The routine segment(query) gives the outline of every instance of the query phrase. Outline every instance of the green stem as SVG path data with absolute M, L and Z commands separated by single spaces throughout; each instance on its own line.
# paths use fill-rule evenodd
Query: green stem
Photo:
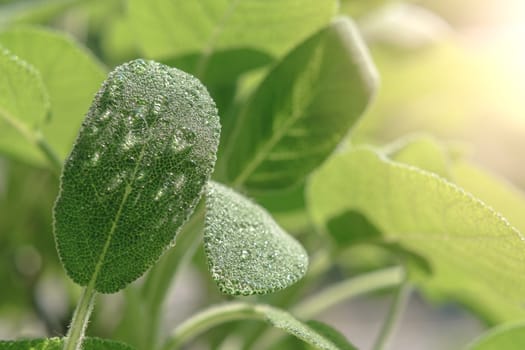
M 168 291 L 181 267 L 188 263 L 191 258 L 194 254 L 201 240 L 201 235 L 198 231 L 201 227 L 203 221 L 204 211 L 204 205 L 199 205 L 190 219 L 177 236 L 175 247 L 166 253 L 162 259 L 148 274 L 142 290 L 143 297 L 148 308 L 148 312 L 150 319 L 147 326 L 147 337 L 146 342 L 152 349 L 156 347 L 160 318 L 160 313 Z
M 335 284 L 328 287 L 309 298 L 297 304 L 291 309 L 290 313 L 300 319 L 310 319 L 327 309 L 355 297 L 398 285 L 404 281 L 404 270 L 400 267 L 390 267 L 384 269 L 364 274 Z M 276 332 L 272 329 L 268 329 L 254 344 L 250 344 L 250 349 L 270 349 L 285 335 L 281 332 Z
M 38 147 L 46 157 L 48 161 L 52 167 L 53 172 L 58 176 L 60 175 L 62 169 L 63 161 L 49 144 L 40 132 L 35 135 L 35 142 Z
M 402 267 L 391 267 L 360 275 L 350 279 L 340 282 L 328 287 L 320 292 L 303 301 L 292 308 L 292 313 L 301 318 L 308 319 L 331 307 L 349 299 L 375 291 L 396 286 L 403 282 L 404 274 Z
M 82 343 L 90 316 L 93 309 L 96 292 L 94 289 L 94 283 L 90 283 L 82 292 L 75 311 L 67 334 L 64 343 L 63 350 L 78 350 L 82 349 Z
M 233 302 L 211 307 L 193 316 L 176 328 L 162 349 L 165 350 L 173 350 L 178 349 L 184 344 L 194 338 L 198 335 L 216 326 L 229 321 L 252 319 L 255 320 L 265 320 L 264 312 L 258 309 L 256 305 L 240 302 Z
M 395 292 L 394 299 L 389 310 L 388 314 L 373 348 L 375 350 L 381 350 L 385 349 L 387 345 L 389 340 L 395 331 L 397 325 L 401 317 L 409 298 L 411 289 L 409 284 L 405 281 L 399 287 Z
M 18 120 L 9 113 L 3 110 L 0 110 L 0 117 L 8 124 L 20 133 L 27 141 L 35 146 L 40 149 L 50 164 L 55 175 L 59 176 L 61 172 L 63 163 L 61 159 L 47 142 L 41 132 L 32 130 L 30 129 L 24 124 Z

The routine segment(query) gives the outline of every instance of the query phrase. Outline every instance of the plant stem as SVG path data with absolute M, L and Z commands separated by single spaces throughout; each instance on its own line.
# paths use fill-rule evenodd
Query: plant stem
M 40 149 L 48 161 L 55 175 L 59 176 L 61 172 L 62 168 L 62 160 L 58 156 L 51 146 L 49 145 L 40 131 L 30 129 L 6 111 L 0 110 L 0 117 L 8 124 L 16 130 L 30 143 L 31 143 L 39 149 Z
M 398 285 L 404 281 L 404 272 L 402 268 L 395 266 L 357 276 L 330 286 L 314 295 L 295 305 L 289 312 L 300 319 L 309 319 L 314 317 L 323 311 L 340 303 L 351 299 L 355 297 Z M 281 332 L 276 332 L 272 329 L 268 329 L 254 344 L 249 345 L 251 349 L 270 349 L 285 335 Z
M 156 347 L 160 318 L 161 307 L 165 300 L 168 290 L 181 267 L 188 263 L 195 252 L 202 237 L 200 232 L 195 232 L 200 229 L 203 221 L 204 211 L 204 207 L 201 203 L 196 209 L 194 214 L 179 233 L 177 234 L 175 247 L 166 253 L 162 260 L 158 262 L 148 274 L 142 290 L 142 294 L 147 306 L 150 319 L 149 323 L 146 327 L 148 328 L 146 341 L 152 349 Z
M 37 133 L 35 137 L 35 143 L 46 157 L 48 161 L 52 167 L 52 169 L 57 176 L 61 176 L 60 175 L 62 168 L 63 162 L 52 147 L 48 143 L 41 133 Z
M 403 282 L 404 274 L 402 268 L 396 266 L 360 275 L 355 277 L 335 284 L 327 288 L 298 304 L 292 308 L 292 313 L 301 318 L 311 318 L 323 311 L 346 300 L 375 291 L 396 286 Z
M 238 302 L 233 302 L 211 307 L 195 315 L 187 320 L 176 328 L 162 349 L 165 350 L 172 350 L 180 348 L 181 345 L 194 338 L 199 334 L 204 332 L 217 325 L 230 321 L 251 319 L 260 320 L 264 320 L 266 315 L 254 305 L 248 303 Z
M 409 298 L 411 288 L 406 279 L 399 287 L 394 294 L 394 298 L 391 305 L 384 323 L 377 339 L 374 346 L 373 350 L 381 350 L 385 349 L 391 337 L 395 331 L 397 324 L 401 317 Z
M 78 350 L 82 349 L 82 344 L 85 332 L 91 313 L 93 309 L 96 292 L 94 288 L 94 283 L 90 283 L 82 292 L 75 311 L 67 334 L 64 343 L 63 350 Z

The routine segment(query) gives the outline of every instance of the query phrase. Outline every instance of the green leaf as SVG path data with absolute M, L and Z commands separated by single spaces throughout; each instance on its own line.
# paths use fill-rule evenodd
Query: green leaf
M 475 340 L 467 346 L 467 350 L 521 350 L 525 348 L 525 324 L 523 321 L 519 323 L 503 325 L 490 330 Z
M 260 304 L 253 304 L 241 302 L 230 302 L 210 307 L 194 315 L 176 328 L 162 349 L 179 349 L 189 340 L 216 326 L 229 322 L 237 320 L 260 320 L 265 321 L 271 325 L 288 333 L 319 349 L 332 350 L 342 350 L 355 349 L 343 336 L 329 326 L 315 321 L 310 321 L 310 323 L 305 323 L 297 319 L 289 313 L 283 310 L 268 305 Z M 253 345 L 253 348 L 264 348 L 260 345 L 265 345 L 265 348 L 273 349 L 276 344 L 267 344 L 276 340 L 272 338 L 268 340 L 263 337 L 258 340 L 260 344 Z
M 441 295 L 458 300 L 479 312 L 483 316 L 492 321 L 516 319 L 524 316 L 523 303 L 525 284 L 520 282 L 525 270 L 522 259 L 525 238 L 500 215 L 482 202 L 455 185 L 433 174 L 414 167 L 391 161 L 371 150 L 357 148 L 335 155 L 312 177 L 308 193 L 308 202 L 315 222 L 323 229 L 328 229 L 330 221 L 347 210 L 359 210 L 383 233 L 385 241 L 395 242 L 427 259 L 431 266 L 433 275 L 424 281 L 425 285 Z
M 451 160 L 445 147 L 432 137 L 423 135 L 413 135 L 402 139 L 386 147 L 386 151 L 393 160 L 420 168 L 434 173 L 444 178 L 449 179 L 451 178 L 450 170 Z
M 9 341 L 0 341 L 0 349 L 5 350 L 62 350 L 63 346 L 63 338 L 53 338 Z M 110 340 L 95 338 L 86 338 L 83 343 L 83 350 L 133 350 L 133 348 L 123 343 Z
M 260 50 L 273 55 L 282 55 L 313 32 L 319 29 L 329 21 L 336 12 L 338 3 L 334 0 L 304 0 L 300 2 L 293 0 L 216 0 L 188 1 L 155 0 L 151 1 L 131 0 L 128 5 L 129 16 L 135 28 L 141 28 L 135 32 L 137 42 L 148 57 L 157 58 L 165 58 L 185 54 L 202 53 L 201 65 L 206 65 L 206 60 L 216 51 L 244 48 Z
M 38 138 L 37 129 L 42 126 L 49 111 L 49 99 L 40 75 L 32 66 L 12 54 L 0 46 L 0 91 L 0 151 L 14 157 L 28 161 L 38 159 L 43 161 L 43 155 L 37 150 Z
M 194 210 L 215 163 L 220 127 L 215 105 L 204 88 L 197 79 L 183 72 L 151 61 L 135 60 L 118 67 L 111 73 L 98 93 L 87 115 L 73 149 L 65 164 L 61 181 L 61 189 L 54 209 L 56 242 L 60 257 L 69 276 L 78 284 L 94 286 L 98 292 L 115 292 L 137 278 L 154 263 L 172 241 L 176 233 Z
M 228 177 L 235 186 L 243 185 L 250 190 L 280 189 L 296 184 L 315 168 L 332 152 L 365 109 L 376 87 L 376 74 L 365 47 L 354 24 L 345 17 L 335 21 L 295 49 L 276 66 L 262 83 L 242 113 L 226 150 L 226 162 Z
M 525 194 L 519 189 L 504 179 L 500 178 L 477 166 L 466 161 L 456 161 L 451 167 L 451 171 L 453 178 L 456 183 L 482 200 L 501 213 L 518 229 L 522 232 L 525 232 Z
M 358 349 L 350 344 L 344 335 L 343 335 L 337 330 L 332 327 L 326 323 L 314 320 L 309 320 L 311 321 L 307 321 L 307 325 L 321 335 L 328 339 L 336 345 L 338 349 L 343 350 L 353 350 Z
M 237 295 L 264 294 L 285 288 L 296 282 L 306 273 L 308 262 L 307 254 L 301 245 L 278 226 L 266 210 L 241 195 L 226 187 L 214 182 L 210 182 L 207 188 L 207 194 L 206 205 L 207 209 L 204 236 L 204 244 L 212 276 L 223 293 Z
M 63 160 L 71 149 L 85 113 L 95 93 L 105 77 L 104 69 L 91 54 L 72 39 L 64 34 L 40 28 L 22 27 L 0 33 L 0 43 L 15 54 L 35 67 L 41 74 L 44 84 L 48 90 L 51 104 L 51 119 L 49 123 L 41 125 L 43 135 L 53 149 Z M 33 160 L 43 159 L 41 156 Z
M 302 340 L 318 349 L 329 350 L 349 350 L 356 349 L 353 345 L 349 344 L 347 340 L 340 334 L 332 328 L 320 322 L 314 322 L 304 323 L 298 320 L 287 312 L 271 307 L 263 305 L 257 305 L 257 309 L 264 313 L 267 321 L 275 327 L 280 329 Z

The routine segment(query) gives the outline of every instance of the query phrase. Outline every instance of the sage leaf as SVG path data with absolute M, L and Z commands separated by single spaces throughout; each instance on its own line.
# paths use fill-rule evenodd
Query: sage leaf
M 51 119 L 40 126 L 40 130 L 52 149 L 56 152 L 62 161 L 70 151 L 86 110 L 89 108 L 92 99 L 103 80 L 106 74 L 105 68 L 97 61 L 93 55 L 67 35 L 47 29 L 31 27 L 18 27 L 0 33 L 0 43 L 16 55 L 36 68 L 40 74 L 43 82 L 49 94 Z M 42 163 L 42 158 L 40 154 L 35 154 L 34 163 Z M 37 152 L 33 150 L 32 155 Z
M 300 321 L 287 312 L 282 310 L 264 305 L 257 305 L 257 309 L 264 313 L 267 321 L 275 327 L 280 329 L 296 337 L 318 349 L 329 350 L 352 350 L 356 348 L 347 342 L 345 338 L 331 327 L 316 321 L 310 321 L 306 323 Z
M 350 344 L 344 335 L 342 335 L 339 331 L 335 329 L 331 326 L 323 322 L 315 320 L 310 320 L 306 322 L 307 325 L 321 335 L 328 339 L 341 350 L 356 350 L 357 348 Z
M 307 200 L 313 219 L 321 230 L 329 230 L 330 222 L 345 212 L 352 210 L 360 211 L 379 229 L 385 241 L 398 244 L 426 259 L 433 273 L 429 276 L 422 274 L 411 275 L 415 282 L 430 290 L 433 296 L 452 298 L 465 304 L 489 321 L 496 322 L 524 318 L 525 312 L 522 306 L 525 286 L 521 278 L 525 272 L 525 266 L 522 262 L 525 237 L 498 213 L 481 201 L 461 188 L 438 176 L 415 167 L 392 161 L 371 149 L 363 148 L 354 148 L 333 156 L 312 177 L 309 186 Z
M 507 219 L 521 232 L 525 232 L 525 193 L 521 189 L 515 186 L 508 181 L 493 174 L 479 166 L 464 160 L 455 161 L 451 166 L 451 172 L 455 183 L 490 205 Z
M 303 247 L 280 227 L 266 210 L 240 194 L 218 183 L 210 182 L 207 187 L 206 198 L 206 209 L 204 237 L 204 245 L 209 264 L 209 268 L 213 278 L 222 292 L 227 294 L 238 295 L 265 294 L 285 288 L 296 282 L 306 273 L 308 262 L 308 257 Z
M 44 123 L 50 107 L 48 95 L 40 74 L 33 66 L 22 60 L 0 45 L 0 101 L 0 152 L 25 161 L 30 162 L 36 159 L 44 160 L 37 148 L 38 139 L 37 130 Z
M 54 337 L 55 338 L 7 341 L 0 341 L 0 349 L 5 350 L 62 350 L 63 346 L 63 339 Z M 132 350 L 135 349 L 123 343 L 115 341 L 103 339 L 89 337 L 84 340 L 82 350 Z
M 491 329 L 476 339 L 465 348 L 468 350 L 521 350 L 525 348 L 525 323 L 522 321 L 518 323 L 506 324 Z
M 191 53 L 202 53 L 204 62 L 216 51 L 243 48 L 252 48 L 276 55 L 282 54 L 327 23 L 337 11 L 338 2 L 334 0 L 303 0 L 299 2 L 292 0 L 268 0 L 264 1 L 252 0 L 218 0 L 184 1 L 154 0 L 146 2 L 138 0 L 130 0 L 129 5 L 129 17 L 136 27 L 142 29 L 135 32 L 136 42 L 147 56 L 156 59 Z
M 377 82 L 376 72 L 356 27 L 348 18 L 340 18 L 301 44 L 285 57 L 268 75 L 256 91 L 241 114 L 225 151 L 227 172 L 227 177 L 236 187 L 243 185 L 246 189 L 256 191 L 283 189 L 298 183 L 315 168 L 320 165 L 341 141 L 365 109 L 374 93 Z
M 60 191 L 54 209 L 56 243 L 60 257 L 68 275 L 79 285 L 90 285 L 100 292 L 116 292 L 143 274 L 173 241 L 175 235 L 193 211 L 210 176 L 215 162 L 220 130 L 219 120 L 215 106 L 202 84 L 195 78 L 181 71 L 153 62 L 139 59 L 119 66 L 110 74 L 97 94 L 83 123 L 74 147 L 64 166 Z

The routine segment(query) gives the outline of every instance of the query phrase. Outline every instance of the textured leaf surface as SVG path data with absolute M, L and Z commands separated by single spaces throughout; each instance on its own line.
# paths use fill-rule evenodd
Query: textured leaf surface
M 90 104 L 93 97 L 105 77 L 104 69 L 87 50 L 82 48 L 69 37 L 59 33 L 39 28 L 24 27 L 0 33 L 0 44 L 6 47 L 15 54 L 35 67 L 41 75 L 45 86 L 49 93 L 51 105 L 51 117 L 49 123 L 42 124 L 42 133 L 53 149 L 64 159 L 70 150 L 80 127 L 83 117 Z M 42 159 L 39 153 L 36 159 Z
M 257 306 L 257 308 L 264 312 L 267 321 L 275 327 L 295 336 L 318 349 L 329 350 L 350 350 L 355 348 L 346 341 L 346 339 L 335 330 L 328 326 L 319 322 L 313 322 L 310 324 L 304 323 L 298 320 L 289 313 L 272 307 L 264 306 Z
M 63 339 L 59 338 L 49 338 L 45 339 L 20 340 L 14 341 L 0 341 L 0 349 L 3 350 L 62 350 L 63 346 Z M 133 348 L 123 343 L 114 341 L 96 338 L 85 338 L 83 345 L 83 350 L 133 350 Z
M 264 294 L 284 288 L 294 283 L 306 273 L 308 262 L 307 254 L 301 245 L 278 226 L 267 211 L 243 196 L 224 186 L 214 182 L 210 182 L 207 188 L 206 208 L 207 207 L 204 243 L 212 276 L 222 292 L 234 295 Z
M 412 165 L 435 173 L 453 182 L 483 201 L 505 217 L 521 232 L 525 232 L 525 194 L 509 182 L 466 160 L 453 157 L 449 149 L 437 140 L 426 136 L 422 136 L 413 139 L 406 143 L 396 151 L 390 154 L 393 160 Z
M 319 321 L 313 320 L 307 322 L 308 326 L 313 329 L 318 333 L 328 339 L 337 346 L 338 349 L 343 350 L 353 350 L 358 349 L 350 344 L 344 335 L 343 335 L 338 331 L 329 325 L 325 323 Z
M 434 274 L 424 284 L 444 295 L 461 301 L 492 321 L 516 319 L 524 316 L 525 283 L 521 277 L 525 272 L 523 256 L 524 240 L 523 235 L 491 208 L 462 189 L 435 175 L 404 164 L 393 162 L 368 149 L 354 149 L 334 156 L 312 177 L 308 195 L 308 202 L 315 222 L 325 229 L 329 228 L 331 220 L 348 211 L 359 210 L 384 234 L 384 239 L 390 242 L 399 242 L 404 247 L 428 259 Z
M 35 146 L 36 129 L 42 125 L 49 110 L 49 99 L 40 75 L 32 66 L 15 56 L 0 46 L 0 151 L 15 157 L 26 160 L 43 159 Z
M 519 189 L 504 179 L 500 178 L 477 166 L 466 161 L 457 161 L 451 166 L 451 171 L 454 181 L 468 191 L 487 203 L 496 210 L 501 213 L 517 228 L 522 232 L 525 232 L 525 194 Z
M 522 322 L 517 324 L 504 325 L 490 330 L 477 339 L 466 348 L 469 350 L 521 350 L 525 348 L 525 323 Z
M 193 211 L 214 166 L 220 128 L 215 106 L 205 89 L 197 79 L 185 73 L 151 61 L 136 60 L 118 67 L 112 72 L 98 93 L 85 119 L 74 147 L 64 166 L 60 192 L 55 207 L 55 233 L 59 254 L 68 273 L 75 282 L 82 285 L 92 283 L 98 292 L 115 292 L 138 277 L 155 262 L 162 252 L 172 241 L 177 231 Z
M 226 151 L 227 160 L 228 178 L 237 185 L 244 184 L 247 189 L 260 190 L 284 188 L 297 183 L 321 163 L 334 149 L 365 109 L 376 87 L 376 73 L 357 30 L 350 20 L 344 18 L 335 21 L 295 49 L 276 66 L 262 83 L 241 115 L 232 137 L 232 141 Z
M 258 49 L 274 55 L 278 55 L 288 51 L 291 47 L 328 22 L 337 11 L 337 0 L 305 0 L 298 2 L 294 0 L 218 0 L 184 1 L 158 0 L 149 1 L 131 0 L 129 4 L 129 17 L 138 29 L 135 33 L 138 43 L 146 55 L 153 58 L 162 58 L 191 53 L 203 53 L 204 60 L 215 51 L 243 48 Z

